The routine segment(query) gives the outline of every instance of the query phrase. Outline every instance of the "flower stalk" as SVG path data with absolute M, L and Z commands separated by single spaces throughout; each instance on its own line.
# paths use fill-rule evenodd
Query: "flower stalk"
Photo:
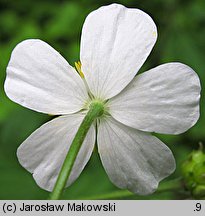
M 56 200 L 60 199 L 61 196 L 65 187 L 67 181 L 70 175 L 73 166 L 79 151 L 88 131 L 89 131 L 90 128 L 93 122 L 99 117 L 103 115 L 104 111 L 104 104 L 101 102 L 97 101 L 93 101 L 89 106 L 89 110 L 81 124 L 73 140 L 69 150 L 65 159 L 58 177 L 56 182 L 54 188 L 49 197 L 50 200 Z

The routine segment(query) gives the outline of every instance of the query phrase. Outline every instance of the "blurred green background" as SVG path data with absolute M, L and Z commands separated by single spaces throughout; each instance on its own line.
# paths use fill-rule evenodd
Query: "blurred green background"
M 16 155 L 16 149 L 22 142 L 26 138 L 37 128 L 52 117 L 35 112 L 20 106 L 14 103 L 7 98 L 4 92 L 3 87 L 6 74 L 6 67 L 8 63 L 12 49 L 21 41 L 30 38 L 38 38 L 47 42 L 62 54 L 72 66 L 79 58 L 79 45 L 82 25 L 86 16 L 93 10 L 103 5 L 114 3 L 111 1 L 105 1 L 83 0 L 76 1 L 38 0 L 33 1 L 29 0 L 0 0 L 0 199 L 47 199 L 48 193 L 37 186 L 30 173 L 23 169 L 18 162 Z M 205 141 L 205 110 L 204 91 L 203 87 L 205 80 L 205 0 L 199 0 L 121 0 L 115 2 L 120 3 L 128 7 L 132 7 L 141 9 L 151 15 L 157 25 L 159 34 L 157 42 L 150 56 L 141 70 L 143 71 L 166 62 L 177 61 L 187 64 L 193 68 L 198 74 L 201 80 L 202 87 L 201 112 L 201 117 L 197 124 L 187 132 L 183 134 L 175 136 L 165 135 L 156 135 L 171 148 L 176 158 L 177 164 L 177 169 L 175 173 L 167 179 L 172 179 L 181 175 L 180 167 L 182 162 L 193 149 L 197 149 L 199 141 Z M 92 158 L 79 178 L 72 186 L 67 189 L 64 195 L 63 199 L 70 199 L 91 198 L 98 195 L 118 190 L 109 180 L 102 166 L 96 151 L 94 151 Z M 149 196 L 130 196 L 125 199 L 185 199 L 187 195 L 179 192 L 178 194 L 171 192 L 156 194 Z

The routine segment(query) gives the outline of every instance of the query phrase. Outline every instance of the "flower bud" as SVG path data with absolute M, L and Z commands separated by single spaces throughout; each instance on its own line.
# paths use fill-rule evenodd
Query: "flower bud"
M 197 183 L 205 185 L 205 161 L 202 163 L 200 163 L 195 166 L 194 171 L 194 177 Z
M 202 150 L 202 147 L 199 148 L 201 149 L 193 151 L 189 156 L 187 160 L 182 164 L 182 173 L 185 185 L 187 189 L 191 192 L 193 196 L 197 198 L 204 197 L 205 195 L 205 155 Z

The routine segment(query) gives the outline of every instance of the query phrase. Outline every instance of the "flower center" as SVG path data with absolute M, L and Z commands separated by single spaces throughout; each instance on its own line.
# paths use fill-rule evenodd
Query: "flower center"
M 100 110 L 98 117 L 98 118 L 101 117 L 105 117 L 111 115 L 109 114 L 109 110 L 108 106 L 107 101 L 105 101 L 97 99 L 92 99 L 88 101 L 85 106 L 84 109 L 89 111 L 90 110 L 97 107 L 98 108 L 97 110 L 101 109 Z
M 88 86 L 84 78 L 84 75 L 81 69 L 82 64 L 80 63 L 82 62 L 78 61 L 76 62 L 75 63 L 75 67 L 77 71 L 83 80 L 86 86 L 88 92 L 89 98 L 89 99 L 86 103 L 83 109 L 89 110 L 94 108 L 95 106 L 96 108 L 101 110 L 99 115 L 98 117 L 102 116 L 103 115 L 109 115 L 108 111 L 107 102 L 108 101 L 104 101 L 100 99 L 95 98 L 90 91 Z
M 92 100 L 89 105 L 88 107 L 89 111 L 92 110 L 96 110 L 98 112 L 98 116 L 96 117 L 101 117 L 105 112 L 105 104 L 102 102 L 98 100 Z

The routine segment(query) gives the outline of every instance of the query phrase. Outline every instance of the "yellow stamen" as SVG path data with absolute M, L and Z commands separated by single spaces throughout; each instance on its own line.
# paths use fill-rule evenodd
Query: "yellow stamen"
M 84 78 L 84 75 L 81 69 L 82 64 L 81 63 L 80 61 L 76 62 L 75 61 L 75 66 L 77 71 L 82 78 Z

